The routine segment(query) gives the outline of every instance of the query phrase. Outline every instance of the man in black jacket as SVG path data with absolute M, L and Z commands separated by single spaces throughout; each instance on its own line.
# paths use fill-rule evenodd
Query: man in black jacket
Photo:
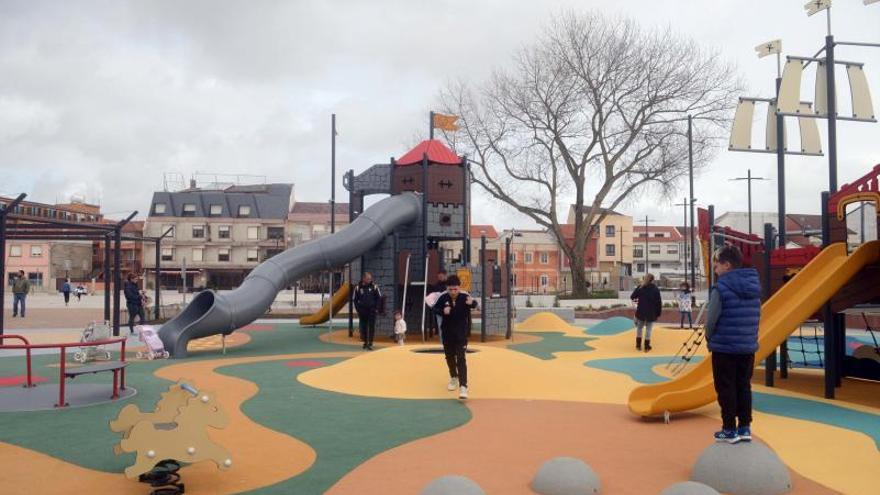
M 660 292 L 654 283 L 654 276 L 648 272 L 645 276 L 641 285 L 634 290 L 631 295 L 631 299 L 637 304 L 635 316 L 637 333 L 636 342 L 636 349 L 641 351 L 642 335 L 642 328 L 645 327 L 645 353 L 649 352 L 652 348 L 650 344 L 653 323 L 658 319 L 662 312 L 662 300 Z
M 429 287 L 427 292 L 432 293 L 442 293 L 446 291 L 447 287 L 447 273 L 445 269 L 440 269 L 437 274 L 437 282 Z M 440 331 L 440 324 L 442 320 L 441 316 L 433 314 L 433 310 L 431 310 L 431 314 L 428 315 L 428 330 L 431 337 L 436 334 L 440 333 L 442 339 L 442 334 Z
M 361 281 L 355 289 L 354 303 L 359 319 L 360 334 L 363 341 L 363 349 L 372 350 L 373 342 L 375 331 L 376 316 L 379 310 L 381 299 L 381 293 L 377 285 L 373 284 L 371 272 L 365 272 L 362 277 Z
M 131 333 L 134 334 L 134 323 L 135 317 L 139 317 L 141 326 L 145 320 L 145 313 L 143 305 L 143 301 L 141 292 L 137 284 L 137 275 L 133 273 L 129 273 L 123 287 L 129 318 L 128 325 Z
M 461 282 L 455 274 L 447 278 L 447 290 L 438 300 L 433 309 L 435 314 L 442 316 L 442 341 L 446 360 L 450 376 L 448 390 L 452 391 L 459 386 L 459 398 L 464 399 L 468 398 L 466 351 L 470 327 L 469 323 L 470 311 L 478 306 L 477 302 L 468 294 L 461 292 L 460 288 Z

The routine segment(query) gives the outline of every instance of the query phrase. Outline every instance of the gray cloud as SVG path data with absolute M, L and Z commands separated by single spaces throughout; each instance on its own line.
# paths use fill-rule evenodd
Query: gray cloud
M 800 2 L 574 1 L 529 2 L 403 1 L 131 1 L 29 2 L 0 1 L 0 193 L 28 192 L 35 200 L 52 201 L 77 193 L 102 202 L 105 211 L 145 210 L 152 191 L 162 186 L 162 172 L 248 173 L 296 183 L 298 198 L 323 201 L 329 196 L 329 114 L 338 113 L 338 171 L 360 169 L 403 153 L 419 134 L 424 136 L 427 116 L 440 86 L 449 78 L 481 79 L 508 60 L 514 49 L 529 42 L 551 15 L 565 8 L 596 8 L 632 16 L 648 26 L 671 25 L 738 64 L 755 94 L 770 94 L 775 69 L 771 60 L 754 58 L 752 46 L 781 36 L 787 54 L 812 55 L 824 36 L 824 19 L 804 17 Z M 715 203 L 720 211 L 745 208 L 745 187 L 726 181 L 751 166 L 754 173 L 775 179 L 774 157 L 722 152 L 697 181 L 699 201 Z M 876 148 L 877 125 L 844 123 L 840 125 L 840 183 L 852 180 L 880 160 L 880 149 Z M 826 159 L 790 158 L 787 166 L 789 210 L 818 211 L 818 192 L 827 186 Z M 880 7 L 840 2 L 834 6 L 835 31 L 841 39 L 880 40 Z M 664 199 L 648 194 L 633 199 L 625 210 L 667 222 L 679 222 L 678 198 Z M 514 213 L 475 193 L 475 222 L 529 226 Z M 846 58 L 864 61 L 877 108 L 880 103 L 880 53 L 866 49 L 845 49 Z M 775 182 L 755 185 L 755 210 L 775 210 Z M 346 198 L 338 179 L 338 200 Z

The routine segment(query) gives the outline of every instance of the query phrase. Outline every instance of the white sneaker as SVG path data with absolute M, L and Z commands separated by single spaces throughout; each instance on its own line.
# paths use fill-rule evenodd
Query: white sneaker
M 461 386 L 459 392 L 459 399 L 467 399 L 468 397 L 468 387 L 464 386 Z
M 457 387 L 458 389 L 459 383 L 458 378 L 451 378 L 448 384 L 447 389 L 449 391 L 454 391 Z

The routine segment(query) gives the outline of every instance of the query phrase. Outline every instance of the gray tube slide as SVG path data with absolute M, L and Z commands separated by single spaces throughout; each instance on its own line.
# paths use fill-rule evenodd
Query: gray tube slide
M 159 335 L 167 351 L 175 358 L 187 357 L 187 345 L 190 340 L 217 334 L 229 335 L 234 330 L 250 323 L 265 313 L 279 292 L 306 274 L 342 265 L 370 250 L 377 245 L 397 227 L 417 221 L 421 214 L 421 197 L 414 193 L 402 193 L 385 199 L 370 207 L 353 222 L 335 234 L 289 249 L 265 261 L 252 270 L 239 287 L 222 295 L 210 290 L 199 292 L 184 310 L 160 328 Z

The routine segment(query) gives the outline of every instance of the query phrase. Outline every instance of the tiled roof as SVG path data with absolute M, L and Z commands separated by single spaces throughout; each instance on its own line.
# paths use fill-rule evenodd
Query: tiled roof
M 427 155 L 428 161 L 432 163 L 451 165 L 459 165 L 462 159 L 459 157 L 443 143 L 438 140 L 424 140 L 411 150 L 396 160 L 396 164 L 400 166 L 411 165 L 421 163 L 424 155 Z
M 208 190 L 192 189 L 176 192 L 154 192 L 149 214 L 150 217 L 182 217 L 185 203 L 195 205 L 195 212 L 186 216 L 203 217 L 237 217 L 240 206 L 250 206 L 249 218 L 274 219 L 286 219 L 288 212 L 293 184 L 259 184 L 250 186 L 232 186 L 224 190 Z M 155 214 L 155 204 L 165 204 L 165 214 Z M 211 206 L 219 206 L 221 214 L 210 215 Z
M 470 225 L 470 235 L 472 239 L 479 239 L 482 235 L 482 231 L 486 231 L 485 232 L 487 239 L 491 239 L 498 238 L 498 234 L 494 226 L 490 225 Z

